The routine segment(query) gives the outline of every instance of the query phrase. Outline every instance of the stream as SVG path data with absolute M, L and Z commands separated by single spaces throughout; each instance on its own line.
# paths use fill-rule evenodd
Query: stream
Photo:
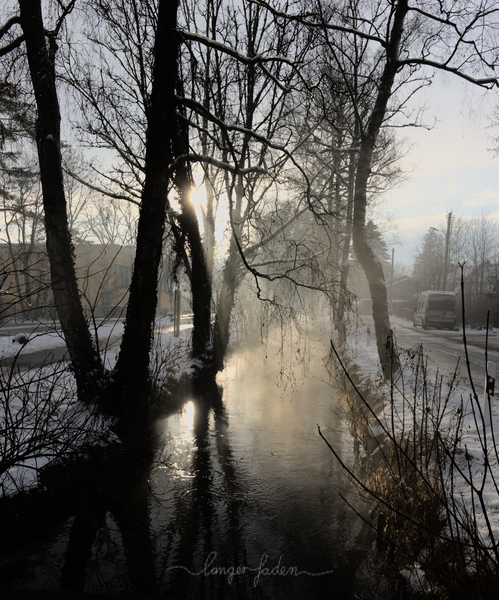
M 292 378 L 289 373 L 269 351 L 267 360 L 263 361 L 256 349 L 246 349 L 233 356 L 220 381 L 223 391 L 222 405 L 211 409 L 192 401 L 187 403 L 182 413 L 168 418 L 157 425 L 164 442 L 165 467 L 158 471 L 156 486 L 171 490 L 167 504 L 159 502 L 153 516 L 155 537 L 160 540 L 160 573 L 165 586 L 182 598 L 260 598 L 265 599 L 348 598 L 362 592 L 367 580 L 364 560 L 372 539 L 369 528 L 342 499 L 343 494 L 355 505 L 356 497 L 336 460 L 318 433 L 317 424 L 348 464 L 354 461 L 351 439 L 337 392 L 322 378 L 327 378 L 320 358 L 307 368 L 295 359 Z
M 306 356 L 300 346 L 259 345 L 240 348 L 233 354 L 218 381 L 220 393 L 188 398 L 181 411 L 156 422 L 157 448 L 156 459 L 144 478 L 125 481 L 112 489 L 107 501 L 90 502 L 90 509 L 80 507 L 39 552 L 9 563 L 10 573 L 17 567 L 22 573 L 21 581 L 14 576 L 12 587 L 44 589 L 56 589 L 65 581 L 67 589 L 82 589 L 86 592 L 156 595 L 177 599 L 195 600 L 254 599 L 271 600 L 369 598 L 369 558 L 373 545 L 373 531 L 357 513 L 365 509 L 332 453 L 319 435 L 317 425 L 347 464 L 354 464 L 353 442 L 339 392 L 330 381 L 323 363 L 325 346 L 310 347 Z

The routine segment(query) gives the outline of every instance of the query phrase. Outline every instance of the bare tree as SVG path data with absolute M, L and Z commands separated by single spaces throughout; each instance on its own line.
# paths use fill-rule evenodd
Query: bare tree
M 206 42 L 198 32 L 189 32 L 185 37 L 198 44 L 205 70 L 201 79 L 204 85 L 203 106 L 197 108 L 200 119 L 193 122 L 193 127 L 200 132 L 200 158 L 211 161 L 205 167 L 205 179 L 214 198 L 223 194 L 227 197 L 230 234 L 226 259 L 217 296 L 213 334 L 213 366 L 216 371 L 222 368 L 229 340 L 229 330 L 237 289 L 251 262 L 255 259 L 257 249 L 249 249 L 255 240 L 260 238 L 259 227 L 263 213 L 273 211 L 268 195 L 276 195 L 273 183 L 279 168 L 282 169 L 288 158 L 278 158 L 291 137 L 281 129 L 285 112 L 291 110 L 287 100 L 289 84 L 294 76 L 293 69 L 287 64 L 292 58 L 295 63 L 299 61 L 290 36 L 259 7 L 249 4 L 238 9 L 221 11 L 219 3 L 211 9 L 219 13 L 219 21 L 213 29 L 213 22 L 207 21 L 211 38 Z M 273 53 L 276 58 L 263 68 L 255 58 Z M 207 214 L 208 231 L 215 218 Z M 252 274 L 258 278 L 267 275 L 254 269 Z M 221 39 L 217 39 L 218 31 L 226 32 Z M 225 79 L 220 79 L 220 68 L 225 75 Z M 213 55 L 217 48 L 221 56 Z M 209 81 L 216 81 L 210 88 Z M 226 24 L 221 29 L 220 22 Z
M 337 283 L 332 305 L 333 323 L 338 332 L 339 344 L 346 342 L 346 311 L 352 300 L 351 288 L 348 284 L 352 235 L 355 183 L 362 131 L 368 119 L 370 106 L 375 89 L 375 78 L 372 74 L 377 65 L 369 57 L 367 41 L 357 36 L 349 37 L 335 31 L 326 33 L 318 39 L 317 47 L 313 52 L 315 59 L 307 75 L 310 81 L 317 81 L 308 94 L 307 112 L 302 116 L 302 124 L 299 130 L 303 131 L 306 138 L 302 153 L 307 153 L 307 172 L 316 185 L 312 195 L 322 197 L 320 217 L 327 237 L 325 243 L 329 245 L 328 264 Z M 370 211 L 374 207 L 380 194 L 400 178 L 396 163 L 402 154 L 391 132 L 382 130 L 372 160 L 372 171 L 367 190 Z
M 386 287 L 382 266 L 367 242 L 365 226 L 368 202 L 367 189 L 373 166 L 373 157 L 380 139 L 380 130 L 389 122 L 400 124 L 400 106 L 431 78 L 432 73 L 437 70 L 459 77 L 472 84 L 490 88 L 498 85 L 494 72 L 497 50 L 495 31 L 499 10 L 494 2 L 473 3 L 462 6 L 453 2 L 417 3 L 411 5 L 405 0 L 388 3 L 380 0 L 374 3 L 360 0 L 348 0 L 331 8 L 326 3 L 318 3 L 312 12 L 281 13 L 263 1 L 259 1 L 277 17 L 286 18 L 323 32 L 325 37 L 337 35 L 341 38 L 356 37 L 368 42 L 363 57 L 373 65 L 371 73 L 375 85 L 371 103 L 361 130 L 355 185 L 353 225 L 353 240 L 355 252 L 368 278 L 373 306 L 378 351 L 384 374 L 389 377 L 394 366 Z
M 184 2 L 181 21 L 183 48 L 179 61 L 180 74 L 177 81 L 178 136 L 175 142 L 176 165 L 172 177 L 173 185 L 169 194 L 180 206 L 179 210 L 169 212 L 169 222 L 175 242 L 174 247 L 190 279 L 194 316 L 193 355 L 209 363 L 212 338 L 217 355 L 216 363 L 221 366 L 227 344 L 230 316 L 238 283 L 243 275 L 238 271 L 244 263 L 244 248 L 258 236 L 258 229 L 248 223 L 257 221 L 266 209 L 265 195 L 271 187 L 278 170 L 292 157 L 285 147 L 292 136 L 282 125 L 283 116 L 291 107 L 283 101 L 289 96 L 291 80 L 297 76 L 296 67 L 301 59 L 292 53 L 295 46 L 290 30 L 274 23 L 266 11 L 253 5 L 234 8 L 209 1 L 204 12 Z M 149 40 L 157 19 L 155 9 L 143 3 L 117 2 L 111 12 L 107 4 L 92 3 L 100 21 L 93 33 L 102 67 L 101 80 L 86 76 L 75 55 L 69 63 L 67 77 L 83 99 L 84 130 L 107 147 L 112 148 L 121 162 L 98 189 L 112 198 L 129 196 L 135 200 L 140 194 L 144 167 L 143 149 L 151 89 Z M 218 294 L 214 330 L 211 322 L 215 211 L 225 200 L 230 216 L 226 224 L 232 235 L 221 290 Z M 204 214 L 204 238 L 191 200 L 192 190 L 199 179 L 209 195 Z M 140 105 L 129 108 L 127 99 L 133 96 Z M 267 274 L 254 271 L 253 276 L 266 278 Z M 248 225 L 252 232 L 250 237 L 243 229 Z M 109 34 L 101 34 L 105 25 Z
M 87 203 L 77 223 L 83 235 L 91 240 L 103 245 L 111 244 L 126 245 L 133 245 L 135 241 L 136 231 L 136 221 L 138 213 L 137 207 L 132 204 L 122 200 L 111 198 L 99 198 Z
M 468 222 L 469 230 L 469 242 L 466 254 L 460 262 L 466 263 L 467 269 L 467 281 L 468 285 L 466 287 L 468 306 L 472 307 L 478 299 L 483 298 L 486 286 L 487 267 L 496 255 L 498 247 L 497 236 L 497 226 L 493 219 L 484 215 L 474 218 Z M 481 319 L 484 320 L 485 316 L 484 314 Z
M 485 324 L 487 312 L 491 308 L 490 295 L 490 277 L 494 278 L 498 247 L 497 238 L 497 227 L 491 216 L 484 215 L 472 217 L 466 217 L 462 215 L 452 215 L 452 224 L 449 239 L 449 247 L 447 259 L 447 290 L 455 291 L 459 290 L 461 270 L 459 265 L 463 265 L 463 269 L 465 281 L 464 296 L 468 322 L 481 325 Z M 413 276 L 417 280 L 419 292 L 428 289 L 442 289 L 445 266 L 445 222 L 439 228 L 431 227 L 423 239 L 422 246 L 415 258 L 413 272 Z
M 42 201 L 38 170 L 35 164 L 26 164 L 25 168 L 16 166 L 4 169 L 0 193 L 1 205 L 0 209 L 3 219 L 2 233 L 6 243 L 9 261 L 4 253 L 3 274 L 4 282 L 2 291 L 3 295 L 2 315 L 20 314 L 33 318 L 39 316 L 44 307 L 39 305 L 43 289 L 48 286 L 42 274 L 44 263 L 40 250 L 44 241 Z
M 47 251 L 51 265 L 53 294 L 75 373 L 80 395 L 93 398 L 99 397 L 99 380 L 102 375 L 102 364 L 94 345 L 84 315 L 77 285 L 69 225 L 67 199 L 65 195 L 61 154 L 60 117 L 56 88 L 55 60 L 58 40 L 65 19 L 74 7 L 74 2 L 60 8 L 60 16 L 55 20 L 53 30 L 48 31 L 43 22 L 41 3 L 21 2 L 19 15 L 14 22 L 23 26 L 19 38 L 24 44 L 37 105 L 37 143 L 44 204 Z M 179 37 L 176 31 L 177 19 L 177 5 L 162 3 L 161 20 L 158 15 L 157 28 L 163 28 L 156 36 L 157 44 L 154 64 L 157 72 L 149 106 L 143 191 L 137 238 L 137 253 L 128 309 L 128 318 L 115 379 L 116 387 L 129 398 L 136 390 L 146 386 L 152 325 L 155 311 L 158 270 L 161 254 L 168 192 L 174 173 L 164 165 L 172 165 L 177 133 L 175 86 L 171 86 L 177 79 L 177 64 Z
M 52 31 L 47 31 L 43 21 L 41 3 L 19 0 L 19 19 L 25 44 L 27 60 L 37 106 L 36 140 L 43 196 L 47 253 L 50 261 L 52 289 L 56 306 L 65 337 L 78 385 L 79 394 L 83 397 L 93 397 L 95 393 L 95 378 L 89 377 L 89 373 L 102 372 L 101 360 L 94 345 L 86 322 L 80 297 L 75 273 L 73 249 L 68 224 L 67 205 L 64 187 L 61 151 L 60 116 L 56 86 L 55 59 L 57 46 L 56 40 L 65 18 L 72 8 L 73 2 L 63 7 Z

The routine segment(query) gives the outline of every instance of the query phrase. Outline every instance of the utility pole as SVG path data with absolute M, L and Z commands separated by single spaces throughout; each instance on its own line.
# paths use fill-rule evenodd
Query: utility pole
M 391 269 L 391 273 L 390 294 L 390 309 L 392 315 L 393 313 L 393 290 L 394 270 L 394 260 L 395 248 L 392 248 Z
M 443 272 L 443 291 L 446 291 L 449 256 L 450 237 L 451 231 L 452 217 L 452 213 L 447 214 L 447 227 L 445 243 L 444 271 Z

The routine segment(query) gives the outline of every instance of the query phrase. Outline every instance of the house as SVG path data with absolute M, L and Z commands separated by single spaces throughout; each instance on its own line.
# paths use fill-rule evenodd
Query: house
M 409 276 L 404 275 L 394 278 L 392 282 L 389 278 L 386 282 L 388 299 L 390 313 L 410 321 L 412 321 L 417 303 L 417 282 Z M 360 314 L 367 315 L 372 315 L 372 304 L 366 278 L 361 273 L 362 277 L 360 280 L 362 285 L 357 284 L 357 289 L 363 295 L 358 295 L 357 305 Z
M 464 291 L 464 305 L 467 324 L 477 327 L 484 327 L 488 318 L 490 326 L 499 327 L 499 263 L 487 260 L 472 268 L 467 268 L 466 263 L 464 266 L 464 275 L 463 279 Z
M 392 279 L 393 281 L 388 282 L 388 291 L 391 313 L 408 320 L 412 320 L 417 304 L 417 282 L 411 277 L 404 275 Z
M 50 268 L 44 244 L 29 246 L 10 244 L 0 244 L 0 320 L 9 317 L 38 319 L 55 317 L 54 303 L 50 285 Z M 134 246 L 88 244 L 75 247 L 75 265 L 83 306 L 87 314 L 97 317 L 111 316 L 119 318 L 123 315 L 128 300 L 135 250 Z M 173 281 L 166 267 L 159 283 L 158 303 L 157 312 L 162 315 L 172 312 L 173 302 Z

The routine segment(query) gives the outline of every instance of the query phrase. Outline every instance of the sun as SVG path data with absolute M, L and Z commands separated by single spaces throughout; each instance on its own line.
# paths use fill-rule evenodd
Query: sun
M 206 186 L 202 185 L 198 187 L 193 186 L 191 190 L 191 200 L 193 204 L 200 223 L 203 221 L 203 215 L 206 214 L 207 207 L 208 201 L 205 187 Z
M 230 220 L 228 206 L 228 202 L 222 197 L 216 205 L 215 211 L 215 235 L 216 243 L 222 242 L 221 241 L 230 227 Z M 191 198 L 201 229 L 204 230 L 204 222 L 208 205 L 207 191 L 203 183 L 199 187 L 193 186 L 191 190 Z

